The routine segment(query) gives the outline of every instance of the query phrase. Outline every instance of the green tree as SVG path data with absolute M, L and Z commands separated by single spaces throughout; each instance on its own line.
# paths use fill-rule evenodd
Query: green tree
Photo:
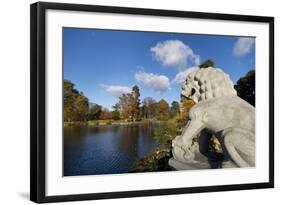
M 207 59 L 207 60 L 203 62 L 203 63 L 199 65 L 199 68 L 203 68 L 214 67 L 215 65 L 215 64 L 211 59 Z
M 162 99 L 156 104 L 157 118 L 160 120 L 168 120 L 169 116 L 169 104 L 163 99 Z
M 242 77 L 238 80 L 236 85 L 233 87 L 236 89 L 237 93 L 238 96 L 246 101 L 252 105 L 255 106 L 255 70 L 250 70 L 246 75 Z
M 170 116 L 171 118 L 175 116 L 180 113 L 180 106 L 178 102 L 177 101 L 173 101 L 171 104 L 170 112 Z
M 120 108 L 118 104 L 114 104 L 116 105 L 112 106 L 113 110 L 112 115 L 113 115 L 113 119 L 116 120 L 120 120 L 121 116 L 120 112 Z
M 68 122 L 73 121 L 82 121 L 86 120 L 89 109 L 89 105 L 88 98 L 84 96 L 82 92 L 79 92 L 76 88 L 75 90 L 75 86 L 71 81 L 67 80 L 64 80 L 63 101 L 64 99 L 64 121 Z
M 97 104 L 92 104 L 90 107 L 88 116 L 88 120 L 98 120 L 101 114 L 102 108 L 102 106 Z
M 86 121 L 87 119 L 87 115 L 89 111 L 89 107 L 88 98 L 83 95 L 83 93 L 78 93 L 80 94 L 76 97 L 75 104 L 75 108 L 76 120 L 79 121 Z
M 71 81 L 65 80 L 64 81 L 64 88 L 63 92 L 64 102 L 64 121 L 68 121 L 69 122 L 74 120 L 74 109 L 75 111 L 74 105 L 75 99 L 78 94 L 78 92 L 75 88 L 74 90 L 74 85 Z

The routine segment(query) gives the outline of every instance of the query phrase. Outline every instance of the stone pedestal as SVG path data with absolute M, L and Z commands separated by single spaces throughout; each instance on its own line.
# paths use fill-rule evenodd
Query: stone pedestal
M 183 163 L 174 159 L 175 158 L 171 158 L 169 161 L 169 165 L 175 169 L 176 170 L 192 170 L 205 169 L 209 169 L 211 168 L 209 164 L 206 162 L 202 162 L 196 161 L 188 163 Z

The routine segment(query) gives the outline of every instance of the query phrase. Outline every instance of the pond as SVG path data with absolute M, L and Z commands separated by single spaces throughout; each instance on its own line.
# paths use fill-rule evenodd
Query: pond
M 157 146 L 157 142 L 153 138 L 153 133 L 157 124 L 149 123 L 144 124 L 130 125 L 111 125 L 89 126 L 82 126 L 64 127 L 64 176 L 92 175 L 101 174 L 127 173 L 131 168 L 135 161 L 147 155 L 151 150 Z

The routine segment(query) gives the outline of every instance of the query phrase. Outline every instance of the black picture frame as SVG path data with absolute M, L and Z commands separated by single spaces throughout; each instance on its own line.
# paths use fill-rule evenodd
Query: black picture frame
M 30 89 L 30 153 L 30 199 L 35 202 L 39 203 L 68 201 L 106 199 L 113 198 L 133 197 L 190 193 L 223 191 L 251 189 L 270 188 L 274 188 L 274 18 L 261 16 L 236 15 L 212 13 L 193 12 L 166 10 L 161 10 L 138 8 L 113 7 L 103 6 L 75 4 L 55 3 L 39 2 L 31 5 L 30 10 Z M 269 119 L 269 181 L 261 183 L 252 183 L 246 184 L 196 187 L 188 188 L 178 188 L 150 190 L 98 193 L 68 195 L 52 196 L 46 196 L 46 178 L 45 151 L 46 141 L 45 136 L 46 130 L 45 123 L 46 102 L 45 91 L 46 87 L 45 76 L 46 71 L 45 64 L 45 51 L 46 47 L 45 42 L 46 9 L 74 11 L 98 12 L 105 13 L 115 13 L 135 15 L 144 15 L 201 19 L 208 19 L 236 21 L 259 22 L 267 23 L 269 27 Z

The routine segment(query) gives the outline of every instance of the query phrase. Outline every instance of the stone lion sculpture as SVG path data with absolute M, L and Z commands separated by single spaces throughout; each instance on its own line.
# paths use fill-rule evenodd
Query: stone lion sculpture
M 172 162 L 176 161 L 185 164 L 190 164 L 195 163 L 194 156 L 195 150 L 193 147 L 193 141 L 194 137 L 199 135 L 199 151 L 210 160 L 219 156 L 209 151 L 209 140 L 213 135 L 217 138 L 222 146 L 223 153 L 222 156 L 224 162 L 230 161 L 237 167 L 250 167 L 255 166 L 255 108 L 244 100 L 238 97 L 229 76 L 220 69 L 211 67 L 196 70 L 188 74 L 187 78 L 182 88 L 181 96 L 185 98 L 191 99 L 196 103 L 189 112 L 189 120 L 181 135 L 176 137 L 172 142 L 173 154 Z M 171 166 L 176 164 L 169 162 Z M 175 170 L 180 168 L 174 166 Z

